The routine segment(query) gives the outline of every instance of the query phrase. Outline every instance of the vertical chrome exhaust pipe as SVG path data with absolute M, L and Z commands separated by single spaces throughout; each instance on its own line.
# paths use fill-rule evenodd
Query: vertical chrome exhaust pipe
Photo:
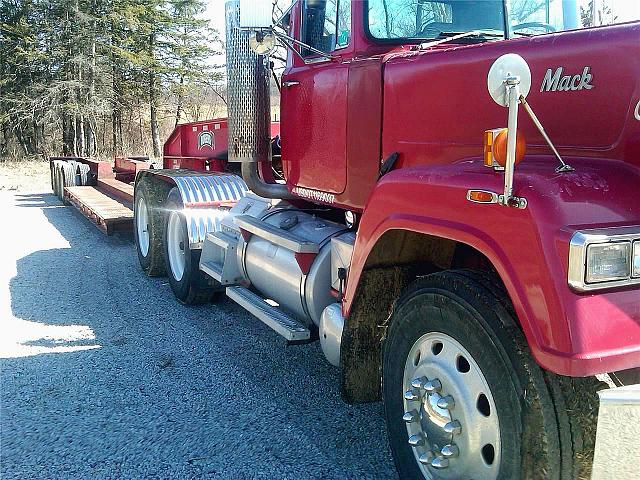
M 228 158 L 230 162 L 242 162 L 241 172 L 244 180 L 253 192 L 263 197 L 287 199 L 296 198 L 288 190 L 285 185 L 265 183 L 259 175 L 258 162 L 271 162 L 270 85 L 270 76 L 266 64 L 267 58 L 254 52 L 249 45 L 250 30 L 240 30 L 240 0 L 228 0 L 225 5 L 226 29 L 226 53 L 228 132 L 229 137 Z

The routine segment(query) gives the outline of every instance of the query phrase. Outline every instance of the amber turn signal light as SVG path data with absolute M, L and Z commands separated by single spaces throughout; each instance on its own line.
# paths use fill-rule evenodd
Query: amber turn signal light
M 495 129 L 484 131 L 484 165 L 490 167 L 501 169 L 505 168 L 506 162 L 508 128 Z M 517 166 L 522 160 L 526 152 L 526 142 L 523 134 L 517 130 L 516 139 L 516 155 L 515 162 Z
M 488 204 L 491 203 L 498 203 L 498 195 L 493 192 L 482 190 L 469 190 L 467 193 L 467 200 L 476 203 Z

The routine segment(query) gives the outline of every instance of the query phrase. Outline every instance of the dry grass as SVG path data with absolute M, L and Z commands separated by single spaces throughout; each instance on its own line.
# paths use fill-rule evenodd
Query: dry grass
M 18 191 L 41 192 L 51 192 L 50 180 L 49 161 L 39 159 L 37 160 L 27 160 L 11 162 L 9 161 L 0 163 L 0 191 Z

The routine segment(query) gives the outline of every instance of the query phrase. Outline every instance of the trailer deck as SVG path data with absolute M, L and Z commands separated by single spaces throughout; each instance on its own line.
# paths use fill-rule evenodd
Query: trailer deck
M 132 229 L 133 219 L 132 203 L 114 197 L 96 187 L 88 186 L 76 186 L 74 187 L 65 187 L 64 194 L 65 199 L 74 206 L 86 217 L 91 221 L 96 224 L 98 228 L 108 235 L 112 235 L 115 231 L 124 231 Z M 122 183 L 113 179 L 112 182 Z M 133 197 L 133 191 L 131 191 L 131 197 Z
M 131 183 L 137 172 L 150 167 L 151 162 L 134 159 L 117 157 L 114 163 L 92 159 L 76 157 L 52 157 L 50 161 L 52 170 L 52 184 L 55 178 L 58 183 L 58 190 L 63 196 L 63 200 L 74 206 L 103 232 L 110 235 L 117 231 L 131 230 L 133 223 L 133 204 L 134 188 Z M 80 182 L 76 179 L 69 184 L 59 178 L 63 173 L 54 174 L 55 165 L 61 162 L 72 162 L 89 166 L 89 175 Z

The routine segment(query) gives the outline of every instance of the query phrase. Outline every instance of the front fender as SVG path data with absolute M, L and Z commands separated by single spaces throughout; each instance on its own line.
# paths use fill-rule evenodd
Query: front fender
M 413 167 L 394 171 L 384 176 L 371 194 L 360 223 L 345 295 L 344 311 L 347 316 L 351 308 L 360 278 L 370 252 L 385 232 L 396 229 L 407 230 L 450 239 L 470 245 L 489 259 L 505 284 L 534 357 L 542 367 L 563 375 L 584 376 L 640 366 L 640 291 L 638 287 L 585 294 L 569 289 L 567 278 L 569 240 L 577 229 L 627 225 L 640 226 L 640 202 L 633 201 L 640 181 L 640 170 L 616 160 L 572 159 L 575 172 L 556 175 L 554 160 L 545 157 L 529 158 L 518 167 L 515 177 L 515 194 L 526 198 L 529 206 L 521 210 L 493 204 L 475 204 L 465 199 L 470 188 L 502 192 L 503 176 L 484 167 L 479 160 L 462 161 L 451 165 Z

